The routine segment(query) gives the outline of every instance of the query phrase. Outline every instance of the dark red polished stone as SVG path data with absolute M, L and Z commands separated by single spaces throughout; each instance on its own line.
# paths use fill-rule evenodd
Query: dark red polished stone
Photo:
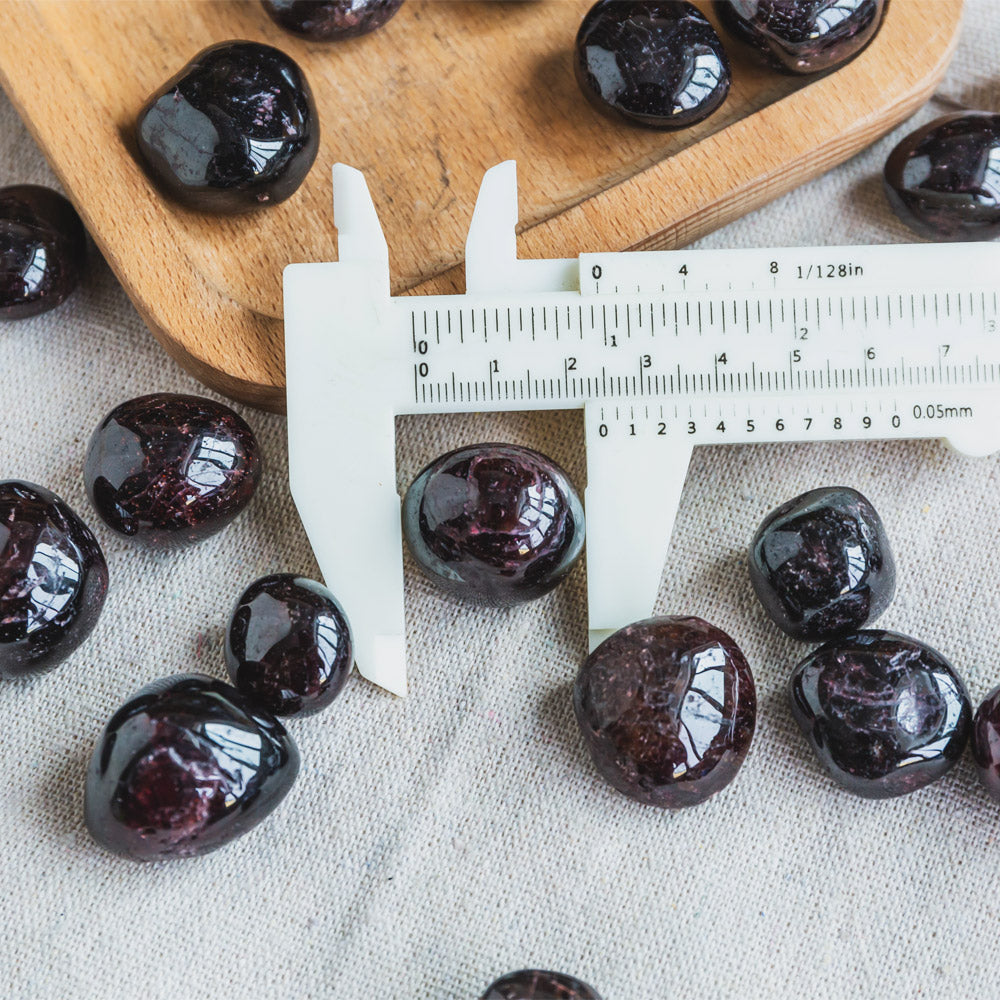
M 135 131 L 139 151 L 148 172 L 164 192 L 190 208 L 210 212 L 237 213 L 281 202 L 293 194 L 305 178 L 316 156 L 319 140 L 319 121 L 310 88 L 299 66 L 280 50 L 256 42 L 228 41 L 206 48 L 150 97 L 138 116 Z
M 868 798 L 888 798 L 912 792 L 940 778 L 959 760 L 971 730 L 972 708 L 963 683 L 949 662 L 936 650 L 912 638 L 882 630 L 864 630 L 823 645 L 798 664 L 789 683 L 792 713 L 821 761 L 835 781 L 854 794 Z
M 979 777 L 990 796 L 1000 803 L 1000 685 L 989 693 L 978 708 L 973 719 L 971 744 L 973 757 Z
M 845 487 L 830 487 L 810 491 L 783 504 L 767 515 L 752 540 L 749 555 L 749 570 L 752 586 L 769 616 L 785 632 L 800 640 L 826 640 L 858 629 L 878 618 L 891 602 L 895 592 L 895 564 L 881 518 L 868 500 L 855 490 Z
M 226 634 L 225 656 L 230 677 L 237 689 L 275 715 L 310 714 L 328 706 L 341 691 L 353 667 L 353 650 L 350 629 L 342 608 L 330 591 L 319 582 L 289 574 L 262 577 L 250 585 L 236 602 Z
M 526 969 L 505 975 L 491 984 L 479 1000 L 601 1000 L 600 996 L 589 986 L 574 977 L 562 973 L 542 970 Z
M 161 679 L 137 692 L 112 717 L 98 743 L 87 774 L 85 793 L 85 820 L 92 837 L 109 851 L 142 861 L 199 855 L 223 846 L 261 822 L 280 802 L 290 789 L 299 769 L 299 755 L 294 743 L 278 721 L 229 685 L 204 675 L 186 674 Z
M 617 789 L 639 802 L 672 809 L 700 803 L 732 781 L 748 753 L 756 723 L 756 691 L 750 667 L 739 648 L 726 633 L 700 618 L 671 616 L 645 620 L 621 629 L 598 646 L 581 667 L 573 690 L 574 710 L 583 736 L 599 773 Z
M 630 123 L 663 130 L 682 129 L 703 120 L 720 106 L 728 95 L 731 79 L 728 60 L 713 26 L 695 6 L 678 0 L 599 0 L 585 16 L 576 38 L 574 64 L 577 81 L 584 95 L 600 111 Z
M 91 437 L 84 469 L 85 484 L 92 503 L 103 520 L 116 531 L 158 545 L 196 542 L 220 530 L 243 510 L 252 497 L 262 472 L 259 446 L 249 426 L 231 408 L 207 398 L 160 392 L 130 400 L 112 409 Z
M 457 596 L 483 604 L 507 606 L 539 597 L 554 588 L 568 573 L 582 552 L 585 532 L 583 509 L 576 491 L 563 470 L 546 456 L 525 447 L 492 443 L 465 447 L 444 455 L 427 466 L 412 483 L 403 501 L 403 534 L 418 565 L 438 585 Z
M 108 587 L 108 570 L 101 548 L 88 528 L 64 501 L 46 489 L 20 480 L 0 481 L 0 676 L 8 679 L 57 667 L 91 632 L 100 616 Z
M 68 200 L 56 191 L 36 185 L 18 185 L 0 188 L 0 319 L 19 319 L 43 313 L 61 304 L 77 287 L 86 258 L 86 234 L 81 220 Z
M 753 48 L 773 67 L 786 73 L 809 74 L 833 69 L 854 58 L 872 41 L 881 26 L 890 0 L 714 0 L 714 9 L 723 27 L 733 35 Z
M 355 37 L 374 31 L 391 19 L 402 5 L 403 0 L 261 0 L 269 16 L 281 27 L 295 34 L 317 41 L 333 41 Z
M 1000 114 L 988 112 L 960 112 L 938 118 L 904 138 L 889 155 L 884 171 L 885 188 L 891 207 L 903 222 L 920 235 L 936 241 L 965 241 L 994 239 L 1000 231 Z

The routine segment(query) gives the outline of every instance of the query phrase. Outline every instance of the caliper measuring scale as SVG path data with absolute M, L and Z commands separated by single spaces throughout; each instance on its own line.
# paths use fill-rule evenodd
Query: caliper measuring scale
M 1000 313 L 996 288 L 1000 249 L 991 243 L 748 250 L 585 253 L 572 260 L 516 259 L 517 192 L 515 164 L 508 160 L 485 173 L 466 242 L 466 294 L 391 297 L 387 247 L 364 176 L 343 164 L 332 168 L 339 261 L 289 265 L 284 276 L 290 487 L 324 577 L 352 621 L 359 672 L 398 695 L 406 691 L 402 539 L 395 467 L 395 415 L 402 414 L 583 408 L 587 461 L 587 594 L 591 644 L 652 612 L 692 449 L 699 444 L 943 437 L 962 453 L 982 457 L 1000 449 Z M 623 512 L 620 482 L 630 482 L 628 510 Z

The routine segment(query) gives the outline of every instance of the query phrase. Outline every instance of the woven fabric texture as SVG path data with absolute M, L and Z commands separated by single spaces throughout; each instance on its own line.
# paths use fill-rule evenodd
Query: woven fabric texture
M 82 824 L 83 777 L 96 739 L 113 710 L 136 689 L 159 676 L 193 670 L 224 677 L 221 638 L 231 605 L 244 585 L 267 572 L 319 574 L 287 489 L 284 419 L 237 407 L 258 433 L 267 461 L 266 477 L 248 512 L 225 532 L 181 554 L 153 555 L 115 536 L 92 514 L 80 474 L 87 437 L 105 412 L 126 398 L 153 391 L 204 392 L 158 348 L 110 272 L 95 252 L 86 281 L 65 307 L 0 330 L 0 477 L 32 480 L 58 492 L 94 527 L 109 559 L 112 584 L 106 610 L 92 638 L 58 670 L 31 681 L 0 683 L 0 994 L 21 1000 L 237 1000 L 250 996 L 319 1000 L 474 1000 L 494 977 L 525 965 L 566 970 L 592 984 L 608 1000 L 689 998 L 1000 997 L 996 968 L 1000 810 L 979 787 L 969 759 L 932 787 L 898 800 L 865 802 L 840 791 L 820 769 L 789 715 L 784 686 L 806 648 L 771 627 L 751 593 L 744 565 L 746 545 L 765 512 L 816 485 L 850 484 L 870 497 L 883 515 L 899 562 L 899 594 L 880 624 L 926 640 L 954 661 L 976 702 L 999 681 L 1000 599 L 1000 461 L 966 459 L 936 442 L 698 448 L 689 471 L 656 610 L 704 616 L 737 638 L 756 673 L 761 714 L 749 759 L 734 784 L 699 808 L 670 813 L 633 804 L 597 778 L 573 721 L 569 687 L 586 650 L 585 576 L 581 567 L 548 598 L 513 611 L 481 610 L 444 600 L 406 561 L 410 697 L 399 700 L 355 676 L 328 712 L 289 725 L 304 758 L 300 777 L 283 805 L 259 828 L 222 851 L 191 861 L 141 866 L 110 856 L 93 845 Z M 905 242 L 913 237 L 887 210 L 879 174 L 888 151 L 909 128 L 950 108 L 932 102 L 910 123 L 840 168 L 702 241 L 711 247 Z M 428 460 L 460 444 L 492 439 L 529 444 L 559 460 L 582 489 L 585 477 L 581 417 L 564 413 L 405 418 L 399 422 L 398 466 L 401 490 Z M 969 0 L 962 45 L 942 92 L 948 99 L 996 108 L 1000 4 Z M 10 105 L 0 99 L 0 182 L 56 182 Z M 622 517 L 628 517 L 628 483 L 622 483 Z

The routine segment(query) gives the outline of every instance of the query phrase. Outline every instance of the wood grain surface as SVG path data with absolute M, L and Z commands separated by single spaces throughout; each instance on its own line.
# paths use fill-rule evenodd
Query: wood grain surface
M 507 158 L 518 160 L 521 207 L 519 255 L 567 257 L 586 251 L 680 247 L 843 161 L 911 114 L 931 95 L 956 44 L 962 0 L 893 0 L 880 36 L 860 57 L 829 76 L 811 82 L 769 74 L 727 41 L 735 75 L 730 98 L 713 118 L 683 133 L 660 133 L 614 124 L 591 109 L 577 90 L 570 57 L 576 30 L 591 0 L 474 3 L 409 0 L 385 28 L 368 36 L 336 44 L 310 43 L 280 31 L 255 0 L 67 0 L 10 0 L 0 4 L 0 81 L 45 153 L 100 248 L 153 333 L 173 357 L 210 387 L 269 410 L 284 408 L 280 273 L 287 263 L 336 259 L 329 167 L 340 160 L 365 171 L 388 239 L 395 293 L 462 291 L 461 251 L 480 180 L 485 169 Z M 193 213 L 164 200 L 138 165 L 130 130 L 146 97 L 208 44 L 239 37 L 277 45 L 301 64 L 314 91 L 323 125 L 320 152 L 307 180 L 291 200 L 249 215 L 226 218 Z

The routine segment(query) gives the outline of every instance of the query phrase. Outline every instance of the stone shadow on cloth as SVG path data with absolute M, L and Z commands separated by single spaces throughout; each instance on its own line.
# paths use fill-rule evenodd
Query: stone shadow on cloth
M 98 850 L 91 842 L 84 823 L 84 791 L 87 771 L 94 747 L 87 745 L 80 747 L 67 747 L 59 756 L 47 761 L 35 771 L 38 779 L 30 797 L 36 803 L 40 816 L 59 838 L 71 837 L 79 848 Z
M 535 707 L 535 714 L 542 739 L 559 747 L 563 754 L 568 770 L 577 775 L 590 779 L 600 780 L 591 763 L 576 721 L 572 703 L 573 681 L 540 692 Z

